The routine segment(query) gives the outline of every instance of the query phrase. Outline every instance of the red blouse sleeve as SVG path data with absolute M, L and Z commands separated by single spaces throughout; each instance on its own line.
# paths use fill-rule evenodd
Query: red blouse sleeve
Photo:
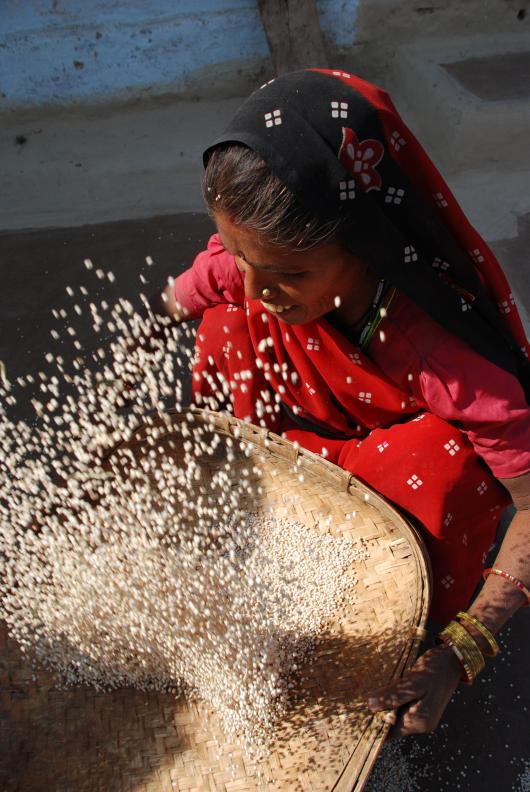
M 231 303 L 244 306 L 244 292 L 243 277 L 237 268 L 234 257 L 227 252 L 220 242 L 218 234 L 214 234 L 210 239 L 206 250 L 197 255 L 192 266 L 175 279 L 175 298 L 189 320 L 201 317 L 205 309 L 219 303 Z
M 458 423 L 465 432 L 479 455 L 483 458 L 497 478 L 512 478 L 530 472 L 530 414 L 521 385 L 515 377 L 480 356 L 455 339 L 455 343 L 446 345 L 424 362 L 419 379 L 422 393 L 430 411 L 449 421 Z
M 464 343 L 445 330 L 401 294 L 396 303 L 396 310 L 389 315 L 385 344 L 378 339 L 370 348 L 370 354 L 389 376 L 410 390 L 420 409 L 424 408 L 443 419 L 458 425 L 467 435 L 475 450 L 484 460 L 497 478 L 514 478 L 530 472 L 530 409 L 526 402 L 524 391 L 515 376 L 483 358 Z

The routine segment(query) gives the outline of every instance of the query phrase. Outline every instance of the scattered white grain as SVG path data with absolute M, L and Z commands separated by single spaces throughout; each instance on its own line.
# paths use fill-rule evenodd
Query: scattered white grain
M 352 543 L 316 533 L 291 518 L 249 514 L 247 503 L 258 503 L 262 489 L 256 467 L 233 463 L 251 454 L 243 441 L 224 440 L 195 423 L 191 415 L 182 425 L 174 456 L 162 443 L 163 432 L 145 415 L 151 410 L 171 429 L 164 400 L 172 396 L 183 397 L 176 369 L 176 352 L 192 362 L 185 341 L 194 337 L 192 329 L 157 319 L 166 330 L 165 344 L 153 344 L 149 352 L 135 341 L 151 337 L 152 323 L 136 314 L 126 300 L 110 308 L 106 301 L 88 306 L 96 329 L 106 326 L 117 334 L 109 346 L 94 352 L 100 369 L 91 373 L 80 353 L 72 361 L 72 371 L 65 371 L 64 359 L 47 352 L 45 358 L 56 370 L 18 382 L 19 389 L 35 384 L 37 398 L 31 399 L 39 424 L 12 423 L 0 409 L 0 534 L 5 572 L 0 580 L 0 618 L 6 619 L 15 638 L 29 655 L 63 674 L 68 683 L 88 683 L 103 688 L 133 684 L 142 689 L 173 689 L 197 696 L 216 709 L 229 739 L 240 737 L 251 754 L 263 753 L 277 721 L 285 711 L 291 672 L 299 666 L 341 600 L 353 597 L 355 580 L 351 568 L 359 554 Z M 142 423 L 147 436 L 142 456 L 123 448 L 107 470 L 101 463 L 110 449 L 130 439 Z M 226 461 L 207 480 L 202 461 L 226 446 Z M 61 338 L 66 343 L 76 330 L 65 324 Z M 262 410 L 272 410 L 269 393 L 263 393 Z M 6 394 L 11 387 L 2 365 L 0 372 Z M 242 371 L 241 380 L 251 379 L 249 371 Z M 124 377 L 132 388 L 124 393 Z

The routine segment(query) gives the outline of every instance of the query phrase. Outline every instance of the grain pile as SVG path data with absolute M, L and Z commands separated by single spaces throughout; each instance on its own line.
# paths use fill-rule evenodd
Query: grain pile
M 350 568 L 360 554 L 349 542 L 314 533 L 292 519 L 265 516 L 252 509 L 259 491 L 259 469 L 251 463 L 250 450 L 195 426 L 192 417 L 181 425 L 179 443 L 168 448 L 145 415 L 149 409 L 165 421 L 167 400 L 182 410 L 182 386 L 176 370 L 189 355 L 183 342 L 190 329 L 137 315 L 128 301 L 121 300 L 114 306 L 89 304 L 95 333 L 113 333 L 114 341 L 102 345 L 93 357 L 102 364 L 93 372 L 83 359 L 73 326 L 63 326 L 61 333 L 71 337 L 76 351 L 71 366 L 65 356 L 46 355 L 53 369 L 11 384 L 3 372 L 0 414 L 0 537 L 5 573 L 0 583 L 0 618 L 5 618 L 22 648 L 39 662 L 60 672 L 65 683 L 86 683 L 104 688 L 131 684 L 144 689 L 175 689 L 200 698 L 216 710 L 228 739 L 240 738 L 252 754 L 264 753 L 274 724 L 287 706 L 292 671 L 296 671 L 340 601 L 352 600 L 355 580 Z M 9 410 L 16 402 L 17 390 L 30 388 L 37 421 L 33 424 L 10 420 Z M 126 445 L 107 462 L 106 455 L 118 443 L 127 443 L 140 424 L 148 426 L 144 452 L 138 456 Z M 206 483 L 201 461 L 217 455 L 223 458 Z M 234 454 L 249 456 L 249 463 L 238 467 L 234 479 Z M 124 379 L 134 387 L 124 400 Z

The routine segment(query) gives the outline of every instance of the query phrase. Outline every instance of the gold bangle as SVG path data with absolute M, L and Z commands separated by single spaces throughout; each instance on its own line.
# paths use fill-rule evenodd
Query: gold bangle
M 459 660 L 463 667 L 464 673 L 461 680 L 471 685 L 475 679 L 484 667 L 484 659 L 475 641 L 465 629 L 457 622 L 451 622 L 440 634 L 439 638 L 451 648 Z
M 474 679 L 484 669 L 485 665 L 484 658 L 476 641 L 460 623 L 454 621 L 446 628 L 450 637 L 464 656 L 465 660 L 472 668 Z
M 440 638 L 441 642 L 448 646 L 456 656 L 463 668 L 464 676 L 460 679 L 468 684 L 473 684 L 475 676 L 471 667 L 466 661 L 463 655 L 453 641 L 445 636 Z
M 485 663 L 484 657 L 477 642 L 463 626 L 458 622 L 453 622 L 452 632 L 461 649 L 465 654 L 467 659 L 471 662 L 476 675 L 485 668 Z
M 469 613 L 461 611 L 457 613 L 457 619 L 462 622 L 462 621 L 467 622 L 474 626 L 477 630 L 484 638 L 492 651 L 487 652 L 483 652 L 486 656 L 493 657 L 497 656 L 500 652 L 500 648 L 495 638 L 490 630 L 481 622 L 475 617 Z
M 441 641 L 449 646 L 453 651 L 463 666 L 464 674 L 461 681 L 471 684 L 485 667 L 485 663 L 484 658 L 476 642 L 467 630 L 459 623 L 459 622 L 451 621 L 438 636 Z

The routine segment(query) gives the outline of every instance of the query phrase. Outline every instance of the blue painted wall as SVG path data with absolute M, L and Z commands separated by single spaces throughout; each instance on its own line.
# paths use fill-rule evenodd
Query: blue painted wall
M 255 1 L 249 0 L 61 0 L 0 0 L 0 107 L 97 101 L 112 98 L 180 91 L 186 79 L 198 72 L 207 81 L 207 67 L 231 61 L 246 63 L 268 57 L 268 48 Z M 351 46 L 354 40 L 357 0 L 317 0 L 322 30 L 340 47 Z

